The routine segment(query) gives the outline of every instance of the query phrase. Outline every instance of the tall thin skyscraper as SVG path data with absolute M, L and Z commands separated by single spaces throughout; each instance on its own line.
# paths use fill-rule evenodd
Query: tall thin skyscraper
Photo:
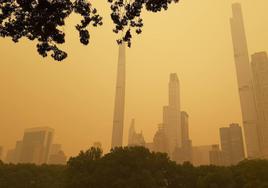
M 125 101 L 125 87 L 126 67 L 126 61 L 125 44 L 123 44 L 119 46 L 119 53 L 118 64 L 117 73 L 116 90 L 115 99 L 114 110 L 113 123 L 112 138 L 112 142 L 111 146 L 112 148 L 117 147 L 119 147 L 123 145 L 123 135 L 124 121 Z
M 250 70 L 249 57 L 247 43 L 245 31 L 244 26 L 241 6 L 238 2 L 232 5 L 233 16 L 230 20 L 232 36 L 234 51 L 234 55 L 236 68 L 238 85 L 239 91 L 241 108 L 242 114 L 244 131 L 248 157 L 251 158 L 255 158 L 260 156 L 260 150 L 258 134 L 257 123 L 257 113 L 255 99 L 253 90 L 251 68 Z
M 252 64 L 253 80 L 256 99 L 256 103 L 258 115 L 258 125 L 259 135 L 260 145 L 262 156 L 263 157 L 267 159 L 268 157 L 268 57 L 266 52 L 259 52 L 252 55 L 252 61 L 251 66 Z
M 169 88 L 169 105 L 164 107 L 163 112 L 163 119 L 164 129 L 166 134 L 168 150 L 168 153 L 172 156 L 175 149 L 182 146 L 182 140 L 181 125 L 181 121 L 180 100 L 180 88 L 179 81 L 178 77 L 176 73 L 172 73 L 171 75 L 170 73 Z

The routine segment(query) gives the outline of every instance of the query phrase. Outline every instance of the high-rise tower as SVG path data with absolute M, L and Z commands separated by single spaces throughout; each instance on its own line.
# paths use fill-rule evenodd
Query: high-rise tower
M 171 75 L 170 73 L 169 88 L 169 105 L 164 107 L 163 114 L 163 119 L 164 129 L 166 134 L 168 150 L 168 153 L 172 156 L 174 151 L 177 147 L 181 147 L 182 143 L 181 132 L 181 121 L 180 100 L 180 91 L 179 80 L 176 73 L 172 73 Z
M 249 158 L 255 158 L 260 156 L 260 151 L 258 134 L 257 123 L 257 115 L 255 99 L 253 90 L 251 68 L 250 70 L 249 57 L 247 43 L 245 31 L 244 26 L 241 6 L 238 2 L 232 5 L 233 16 L 230 20 L 232 36 L 234 51 L 234 55 L 236 68 L 238 85 L 243 122 L 247 152 Z
M 230 126 L 228 127 L 224 127 L 220 128 L 220 132 L 221 148 L 225 158 L 225 161 L 226 165 L 235 165 L 239 162 L 243 160 L 244 160 L 245 157 L 243 140 L 241 127 L 237 124 L 230 124 Z
M 258 115 L 258 123 L 259 137 L 260 145 L 262 156 L 263 157 L 267 159 L 268 157 L 268 57 L 266 52 L 260 52 L 256 53 L 251 56 L 252 61 L 251 66 L 252 64 L 253 80 L 255 92 L 256 103 Z
M 113 123 L 112 138 L 112 142 L 111 146 L 112 148 L 117 147 L 119 147 L 123 145 L 123 137 L 124 119 L 125 99 L 125 85 L 126 69 L 126 65 L 125 67 L 126 61 L 125 44 L 123 44 L 119 46 L 119 51 L 118 64 L 117 71 L 116 90 L 115 99 L 114 110 Z

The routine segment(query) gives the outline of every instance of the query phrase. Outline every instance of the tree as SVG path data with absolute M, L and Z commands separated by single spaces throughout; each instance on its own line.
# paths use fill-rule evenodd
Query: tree
M 113 149 L 110 153 L 103 155 L 101 150 L 97 148 L 91 148 L 86 151 L 81 151 L 78 156 L 70 158 L 67 165 L 43 165 L 39 166 L 32 164 L 8 164 L 0 163 L 0 187 L 7 188 L 93 188 L 185 188 L 254 188 L 268 188 L 268 160 L 246 160 L 235 166 L 222 167 L 218 166 L 206 166 L 194 167 L 191 163 L 177 164 L 169 159 L 167 154 L 151 152 L 147 149 L 142 147 L 122 147 Z
M 101 157 L 99 151 L 93 148 L 85 152 L 81 152 L 77 157 L 71 158 L 67 165 L 66 187 L 69 188 L 73 187 L 86 188 L 120 188 L 124 187 L 133 188 L 172 188 L 172 176 L 176 170 L 176 164 L 168 159 L 167 154 L 157 153 L 152 153 L 147 149 L 143 147 L 126 147 L 122 148 L 115 148 L 109 153 Z
M 76 30 L 78 30 L 80 38 L 80 42 L 85 45 L 88 45 L 90 40 L 90 34 L 88 28 L 91 26 L 95 27 L 103 25 L 102 18 L 97 11 L 88 0 L 0 0 L 0 37 L 11 37 L 14 42 L 18 42 L 21 38 L 25 37 L 32 41 L 37 40 L 37 51 L 44 57 L 48 56 L 48 52 L 52 52 L 51 56 L 57 61 L 61 61 L 67 57 L 67 53 L 59 49 L 58 44 L 63 44 L 65 41 L 65 34 L 62 28 L 65 24 L 65 20 L 73 13 L 79 14 L 83 18 L 80 23 L 76 25 Z M 157 12 L 168 9 L 168 4 L 174 2 L 176 3 L 180 0 L 107 0 L 111 5 L 111 18 L 115 25 L 114 32 L 119 34 L 122 36 L 117 41 L 120 45 L 123 41 L 127 43 L 130 48 L 133 29 L 138 34 L 142 33 L 143 21 L 141 17 L 142 10 L 145 10 L 153 12 Z

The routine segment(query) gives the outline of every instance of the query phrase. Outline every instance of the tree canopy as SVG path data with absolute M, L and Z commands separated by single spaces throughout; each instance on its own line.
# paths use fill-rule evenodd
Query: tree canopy
M 57 45 L 65 43 L 65 33 L 62 28 L 65 24 L 65 20 L 73 13 L 81 15 L 83 19 L 75 27 L 79 34 L 81 43 L 85 45 L 89 45 L 90 38 L 89 27 L 91 26 L 95 27 L 103 25 L 103 18 L 98 13 L 96 8 L 94 8 L 90 1 L 86 0 L 0 0 L 0 37 L 11 37 L 14 42 L 19 42 L 20 39 L 24 37 L 34 41 L 34 40 L 38 41 L 37 46 L 37 52 L 44 57 L 46 57 L 50 51 L 51 55 L 55 60 L 60 61 L 67 57 L 67 53 L 60 49 Z M 168 5 L 174 2 L 176 3 L 180 0 L 108 0 L 111 8 L 111 18 L 116 27 L 112 30 L 120 36 L 117 41 L 118 45 L 125 41 L 130 48 L 132 39 L 133 31 L 138 34 L 142 33 L 143 22 L 141 15 L 142 11 L 144 10 L 152 12 L 157 12 L 168 9 Z
M 31 164 L 5 164 L 0 162 L 0 187 L 7 188 L 75 188 L 150 188 L 205 188 L 268 188 L 268 160 L 246 160 L 241 162 L 237 165 L 228 167 L 212 166 L 203 166 L 195 167 L 189 163 L 177 164 L 169 159 L 167 154 L 150 152 L 148 149 L 141 147 L 126 147 L 124 148 L 115 148 L 110 153 L 103 155 L 101 150 L 97 148 L 91 148 L 86 151 L 81 151 L 79 155 L 71 158 L 65 166 L 57 165 L 44 165 L 38 166 Z

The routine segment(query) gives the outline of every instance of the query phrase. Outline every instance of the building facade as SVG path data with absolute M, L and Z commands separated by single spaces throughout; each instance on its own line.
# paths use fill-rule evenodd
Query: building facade
M 193 146 L 192 149 L 192 164 L 195 166 L 205 165 L 209 165 L 210 163 L 209 153 L 212 149 L 212 145 L 204 145 L 202 146 Z
M 220 132 L 221 148 L 224 155 L 225 159 L 227 165 L 234 165 L 241 161 L 245 159 L 244 143 L 243 142 L 242 130 L 240 126 L 237 124 L 232 124 L 228 127 L 226 127 L 220 128 Z
M 223 152 L 221 151 L 219 145 L 215 144 L 217 145 L 212 145 L 212 147 L 210 151 L 209 150 L 209 155 L 210 165 L 223 166 L 227 165 Z
M 41 127 L 39 128 L 35 128 L 27 129 L 25 130 L 22 142 L 22 146 L 21 151 L 19 163 L 29 163 L 40 164 L 47 163 L 48 161 L 50 151 L 53 139 L 54 134 L 54 130 L 48 127 Z
M 256 53 L 251 56 L 252 61 L 251 62 L 253 75 L 253 79 L 255 94 L 256 103 L 258 115 L 258 128 L 260 147 L 262 155 L 261 157 L 266 158 L 267 160 L 268 156 L 268 60 L 267 53 L 265 52 L 260 52 Z
M 158 130 L 156 132 L 153 139 L 153 151 L 157 152 L 166 153 L 167 153 L 168 150 L 167 145 L 167 140 L 165 132 L 163 125 L 164 124 L 159 124 Z

